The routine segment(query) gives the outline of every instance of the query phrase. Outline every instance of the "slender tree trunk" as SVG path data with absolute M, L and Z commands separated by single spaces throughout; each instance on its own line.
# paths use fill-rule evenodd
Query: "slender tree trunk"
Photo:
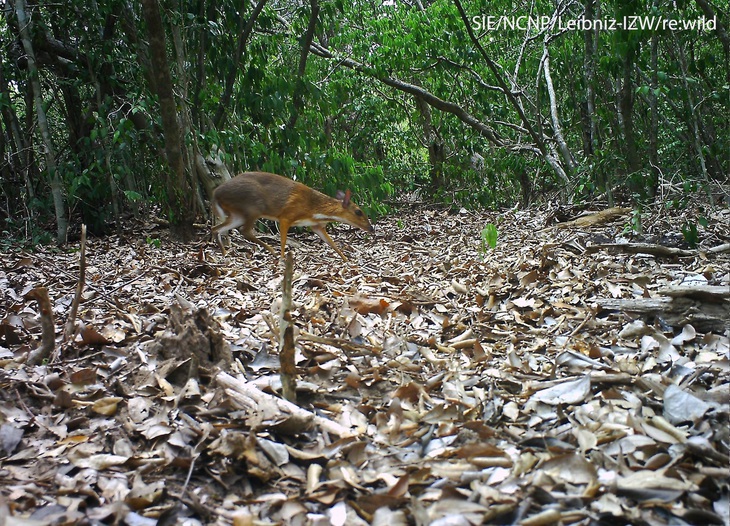
M 637 149 L 635 136 L 633 115 L 634 97 L 634 85 L 632 73 L 634 65 L 634 50 L 631 44 L 627 44 L 629 49 L 624 58 L 622 72 L 623 74 L 619 92 L 619 109 L 623 127 L 624 149 L 626 160 L 628 173 L 632 174 L 640 170 L 641 166 L 638 159 Z
M 677 50 L 677 55 L 682 75 L 682 80 L 686 94 L 685 105 L 686 103 L 687 123 L 694 148 L 699 160 L 702 177 L 706 180 L 709 180 L 700 131 L 698 112 L 694 102 L 694 98 L 691 86 L 687 80 L 688 76 L 688 68 L 686 59 L 682 45 L 675 35 L 674 40 Z
M 293 130 L 300 113 L 303 107 L 303 96 L 305 91 L 304 76 L 305 78 L 307 60 L 316 27 L 320 7 L 317 0 L 310 0 L 311 7 L 309 23 L 305 33 L 301 38 L 302 44 L 300 52 L 300 58 L 297 73 L 297 79 L 293 96 L 293 108 L 286 129 Z
M 598 28 L 584 31 L 584 58 L 583 67 L 586 87 L 585 98 L 585 108 L 584 153 L 587 158 L 592 158 L 601 148 L 598 126 L 598 118 L 596 114 L 596 58 L 599 35 Z M 614 205 L 612 182 L 610 176 L 600 169 L 596 169 L 593 176 L 598 187 L 604 190 L 609 208 Z M 593 20 L 600 18 L 598 0 L 586 0 L 584 19 Z
M 29 29 L 29 21 L 26 14 L 25 0 L 16 0 L 15 4 L 21 40 L 27 56 L 28 69 L 38 123 L 45 149 L 46 166 L 48 173 L 53 200 L 57 225 L 57 243 L 61 244 L 66 242 L 68 227 L 68 219 L 62 183 L 57 168 L 54 148 L 45 112 L 43 105 L 41 87 L 35 56 Z
M 658 102 L 657 98 L 658 82 L 658 32 L 653 32 L 651 38 L 651 48 L 650 52 L 651 70 L 650 90 L 649 97 L 650 116 L 649 137 L 649 156 L 651 179 L 649 190 L 650 196 L 654 197 L 658 189 L 659 177 L 660 177 L 658 147 Z M 654 5 L 658 8 L 658 0 L 654 0 Z
M 707 0 L 696 0 L 696 2 L 704 14 L 707 19 L 714 19 L 716 22 L 716 32 L 722 44 L 724 56 L 726 77 L 726 82 L 730 85 L 730 37 L 726 28 L 722 20 L 716 13 L 710 4 Z M 727 15 L 727 3 L 726 6 L 726 10 L 725 15 Z
M 584 61 L 583 66 L 586 88 L 586 120 L 587 127 L 586 132 L 587 140 L 584 145 L 584 153 L 586 157 L 590 157 L 595 153 L 597 146 L 597 128 L 595 112 L 595 55 L 597 35 L 596 31 L 587 29 L 584 33 L 585 46 L 584 44 Z M 595 0 L 586 0 L 584 16 L 586 20 L 595 20 Z
M 11 170 L 21 173 L 25 188 L 25 193 L 22 193 L 23 204 L 28 211 L 28 220 L 35 216 L 35 212 L 31 205 L 35 198 L 35 191 L 30 179 L 29 168 L 30 164 L 29 149 L 21 131 L 19 120 L 16 113 L 13 105 L 1 104 L 0 108 L 5 126 L 9 136 L 11 137 L 10 160 Z M 0 94 L 6 100 L 11 100 L 10 94 L 6 80 L 3 75 L 2 67 L 0 68 Z
M 213 122 L 216 128 L 220 129 L 224 126 L 227 113 L 230 109 L 229 107 L 235 79 L 239 74 L 243 55 L 249 38 L 256 20 L 268 0 L 259 0 L 246 24 L 241 30 L 231 69 L 229 71 L 225 81 L 224 91 L 218 106 Z
M 185 173 L 191 176 L 190 184 L 194 190 L 198 210 L 205 210 L 204 202 L 196 176 L 197 175 L 195 159 L 200 155 L 196 132 L 194 134 L 191 111 L 188 102 L 188 87 L 189 81 L 186 69 L 187 59 L 187 54 L 179 25 L 175 24 L 171 28 L 176 58 L 178 83 L 180 95 L 178 104 L 180 108 L 179 112 L 181 128 L 181 137 L 190 137 L 190 141 L 185 141 L 185 146 L 182 150 Z
M 571 172 L 575 170 L 575 162 L 572 154 L 564 138 L 558 112 L 557 101 L 550 71 L 550 59 L 547 44 L 545 44 L 543 59 L 543 70 L 549 98 L 550 110 L 554 137 L 559 151 L 565 165 Z
M 101 111 L 104 106 L 104 99 L 114 96 L 114 89 L 108 79 L 115 75 L 114 66 L 110 61 L 106 60 L 100 66 L 100 75 L 97 75 L 91 61 L 87 59 L 87 69 L 89 73 L 89 78 L 95 89 L 97 111 Z M 112 161 L 112 141 L 107 135 L 102 141 L 104 152 L 104 164 L 106 171 L 106 178 L 109 189 L 113 215 L 117 233 L 121 235 L 121 209 L 119 185 L 114 176 Z M 108 50 L 112 47 L 115 36 L 118 18 L 118 14 L 110 14 L 106 16 L 102 38 L 104 49 Z M 97 16 L 101 17 L 97 4 L 93 4 Z M 102 83 L 100 77 L 105 80 Z
M 443 166 L 445 159 L 445 150 L 443 140 L 437 129 L 433 126 L 430 106 L 421 98 L 415 95 L 416 106 L 420 114 L 424 140 L 428 150 L 430 170 L 430 182 L 432 189 L 436 190 L 441 189 L 445 186 L 445 181 L 443 173 Z
M 182 146 L 182 138 L 173 91 L 172 80 L 166 54 L 165 36 L 157 0 L 142 0 L 143 12 L 147 28 L 151 64 L 153 69 L 154 90 L 159 100 L 165 144 L 165 152 L 172 174 L 167 176 L 166 180 L 168 215 L 169 213 L 172 234 L 183 241 L 189 241 L 193 235 L 192 225 L 195 211 L 192 197 L 193 193 L 186 177 Z
M 121 210 L 118 195 L 118 186 L 114 178 L 114 174 L 111 161 L 112 155 L 112 148 L 110 140 L 101 139 L 104 152 L 104 165 L 106 169 L 106 176 L 110 194 L 114 219 L 118 233 L 120 233 L 121 224 L 120 222 Z M 99 80 L 90 64 L 88 68 L 90 81 L 94 85 L 96 98 L 97 109 L 103 108 L 103 97 L 104 91 Z M 79 129 L 79 135 L 83 131 Z M 76 107 L 80 108 L 80 104 Z
M 136 51 L 137 60 L 141 66 L 141 71 L 146 81 L 154 92 L 155 81 L 154 74 L 154 68 L 150 60 L 150 54 L 147 43 L 144 35 L 140 36 L 137 26 L 138 22 L 136 14 L 130 1 L 123 1 L 121 22 L 122 30 L 133 45 Z M 136 112 L 132 117 L 141 115 L 144 112 Z M 135 121 L 135 126 L 139 129 L 146 129 L 141 127 Z
M 208 30 L 206 26 L 206 20 L 208 4 L 206 0 L 199 0 L 198 24 L 201 28 L 199 32 L 199 42 L 196 60 L 195 76 L 193 89 L 192 120 L 197 129 L 201 131 L 207 129 L 201 115 L 201 99 L 202 87 L 206 78 L 205 62 L 206 54 L 208 50 Z

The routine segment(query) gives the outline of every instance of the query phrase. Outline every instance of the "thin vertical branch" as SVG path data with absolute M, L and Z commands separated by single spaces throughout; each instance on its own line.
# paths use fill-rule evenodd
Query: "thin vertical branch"
M 85 258 L 86 242 L 86 225 L 83 223 L 81 230 L 79 270 L 79 275 L 75 292 L 64 331 L 63 341 L 66 342 L 73 338 L 75 331 L 75 325 L 78 309 L 85 284 L 86 274 L 86 262 Z
M 293 325 L 291 315 L 292 293 L 293 265 L 293 258 L 290 250 L 286 258 L 284 277 L 282 283 L 282 300 L 280 320 L 280 338 L 279 347 L 280 369 L 280 376 L 282 384 L 282 393 L 285 399 L 291 402 L 296 402 L 296 385 L 295 348 L 293 332 Z

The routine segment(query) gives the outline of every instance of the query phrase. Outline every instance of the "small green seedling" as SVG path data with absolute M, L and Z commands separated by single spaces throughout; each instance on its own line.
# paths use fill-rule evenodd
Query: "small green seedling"
M 156 248 L 160 248 L 161 244 L 161 242 L 159 238 L 152 238 L 148 236 L 146 240 L 147 244 L 150 245 L 154 246 Z
M 487 249 L 487 244 L 492 250 L 497 246 L 498 232 L 495 224 L 489 223 L 482 229 L 481 234 L 481 245 L 480 252 L 485 253 Z

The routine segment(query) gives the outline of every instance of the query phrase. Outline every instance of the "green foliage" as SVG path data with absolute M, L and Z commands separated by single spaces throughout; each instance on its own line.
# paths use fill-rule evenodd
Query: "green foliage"
M 685 240 L 692 248 L 696 247 L 699 241 L 699 235 L 698 231 L 697 226 L 694 222 L 685 222 L 682 226 L 681 230 Z
M 628 231 L 639 234 L 643 233 L 643 229 L 642 214 L 641 209 L 635 209 L 631 211 L 629 223 L 625 229 L 625 233 L 628 233 Z
M 30 250 L 39 245 L 47 245 L 53 242 L 54 238 L 50 231 L 42 225 L 34 221 L 18 221 L 11 218 L 6 218 L 4 227 L 0 233 L 0 252 L 11 252 L 25 250 Z
M 708 225 L 708 221 L 706 217 L 702 216 L 697 216 L 696 221 L 688 221 L 684 223 L 681 229 L 685 241 L 693 248 L 695 248 L 699 242 L 699 234 L 698 225 L 706 228 Z
M 493 249 L 497 246 L 498 232 L 496 227 L 493 223 L 489 223 L 481 230 L 481 241 L 480 250 L 483 254 L 486 253 L 487 247 Z
M 160 248 L 161 244 L 161 240 L 158 238 L 152 238 L 148 236 L 146 239 L 147 244 L 156 248 Z
M 480 43 L 499 71 L 509 76 L 512 92 L 519 97 L 529 123 L 525 124 L 500 90 L 493 72 L 470 39 L 453 1 L 431 0 L 419 8 L 408 2 L 321 2 L 316 39 L 340 58 L 330 61 L 310 53 L 303 76 L 298 71 L 302 37 L 310 19 L 307 3 L 283 3 L 267 6 L 259 16 L 238 64 L 235 59 L 242 28 L 252 11 L 249 4 L 225 0 L 202 5 L 189 2 L 166 6 L 163 15 L 168 37 L 176 30 L 184 42 L 180 51 L 169 38 L 169 59 L 182 120 L 190 117 L 192 133 L 183 139 L 186 153 L 220 151 L 231 172 L 264 169 L 295 178 L 330 194 L 348 187 L 370 215 L 386 214 L 392 197 L 409 192 L 456 206 L 499 208 L 529 197 L 554 196 L 563 184 L 534 144 L 526 124 L 544 135 L 548 151 L 556 145 L 542 72 L 544 47 L 548 43 L 557 106 L 567 146 L 576 160 L 576 170 L 566 170 L 577 201 L 610 195 L 624 201 L 649 202 L 658 188 L 657 173 L 672 181 L 682 178 L 684 195 L 672 195 L 672 206 L 681 206 L 708 181 L 723 181 L 730 171 L 730 101 L 721 42 L 709 31 L 598 31 L 592 80 L 585 75 L 585 32 L 548 29 L 549 35 L 519 28 L 479 32 Z M 33 38 L 40 46 L 45 35 L 53 35 L 63 46 L 45 46 L 41 77 L 56 158 L 72 222 L 86 221 L 93 230 L 103 232 L 114 213 L 113 200 L 123 209 L 141 202 L 167 202 L 166 163 L 157 101 L 150 86 L 143 41 L 147 38 L 139 4 L 115 0 L 99 3 L 71 0 L 67 10 L 48 3 L 33 4 Z M 34 108 L 29 105 L 27 76 L 18 57 L 0 63 L 8 87 L 0 91 L 0 108 L 15 114 L 28 144 L 18 154 L 4 118 L 0 125 L 10 170 L 0 172 L 0 177 L 10 216 L 24 216 L 30 204 L 40 225 L 51 224 L 53 207 Z M 413 96 L 384 85 L 382 78 L 407 82 L 465 110 L 512 147 L 494 145 L 454 115 L 434 108 L 425 113 Z M 654 15 L 685 21 L 702 14 L 695 3 L 609 2 L 600 5 L 605 17 Z M 555 2 L 536 0 L 530 8 L 504 3 L 477 2 L 466 6 L 468 16 L 552 14 Z M 626 148 L 620 94 L 631 93 L 636 166 Z M 594 90 L 595 144 L 586 145 L 586 98 L 588 86 Z M 650 164 L 651 101 L 656 101 L 658 171 Z M 27 162 L 38 198 L 27 204 L 18 177 Z M 213 125 L 231 73 L 235 75 L 223 125 Z M 2 42 L 17 41 L 14 26 L 1 20 Z M 347 57 L 364 65 L 359 72 L 345 67 L 339 59 Z M 651 59 L 652 38 L 659 48 L 656 69 Z M 700 152 L 694 143 L 696 122 L 701 137 Z M 640 231 L 639 213 L 628 228 Z M 54 59 L 54 48 L 72 51 Z M 183 71 L 177 69 L 178 51 L 182 54 Z M 570 7 L 564 18 L 579 14 Z M 686 236 L 695 234 L 689 221 Z
M 127 199 L 132 202 L 137 202 L 141 200 L 143 196 L 137 192 L 130 190 L 126 190 L 125 189 L 124 194 Z

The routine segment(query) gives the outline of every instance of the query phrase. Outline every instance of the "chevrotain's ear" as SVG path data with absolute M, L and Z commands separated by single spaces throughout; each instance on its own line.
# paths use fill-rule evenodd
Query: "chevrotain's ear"
M 349 206 L 351 197 L 351 192 L 348 188 L 345 192 L 343 198 L 342 196 L 342 201 L 343 207 L 347 208 Z

